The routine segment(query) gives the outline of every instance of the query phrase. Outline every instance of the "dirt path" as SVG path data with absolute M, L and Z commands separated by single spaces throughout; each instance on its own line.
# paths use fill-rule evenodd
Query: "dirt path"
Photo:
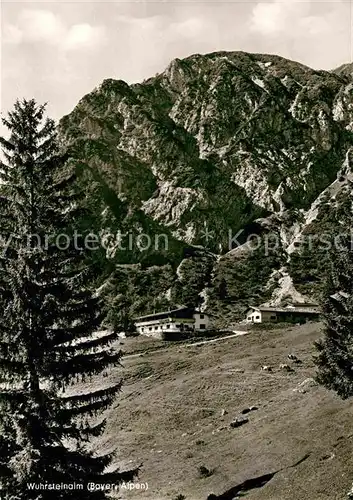
M 247 331 L 238 331 L 240 332 L 235 332 L 234 334 L 209 340 L 201 341 L 190 344 L 186 344 L 185 348 L 186 347 L 189 347 L 207 344 L 210 343 L 216 342 L 232 338 L 244 335 L 248 333 Z
M 190 347 L 208 344 L 217 342 L 240 336 L 242 336 L 248 333 L 247 331 L 235 331 L 235 333 L 231 335 L 221 337 L 213 339 L 201 341 L 196 342 L 192 343 L 183 344 L 182 347 Z M 129 354 L 122 357 L 122 361 L 130 358 L 134 358 L 146 356 L 146 354 L 152 354 L 156 352 L 162 352 L 166 350 L 171 347 L 166 347 L 166 349 L 153 349 L 149 350 L 145 353 L 143 353 Z

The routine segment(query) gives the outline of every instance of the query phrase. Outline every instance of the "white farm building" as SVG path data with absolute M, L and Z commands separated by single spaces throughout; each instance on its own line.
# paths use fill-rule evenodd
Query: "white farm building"
M 247 311 L 246 318 L 246 323 L 265 323 L 272 322 L 270 323 L 280 322 L 303 323 L 307 321 L 315 321 L 319 319 L 320 313 L 316 304 L 299 304 L 297 305 L 292 305 L 285 307 L 252 307 Z
M 192 308 L 182 307 L 171 310 L 142 316 L 135 318 L 135 323 L 136 329 L 139 334 L 161 338 L 168 338 L 177 337 L 189 332 L 207 330 L 209 326 L 209 317 L 206 313 L 198 311 Z

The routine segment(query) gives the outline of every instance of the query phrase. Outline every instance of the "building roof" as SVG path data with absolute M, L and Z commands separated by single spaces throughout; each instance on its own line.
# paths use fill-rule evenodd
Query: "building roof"
M 167 316 L 185 311 L 191 311 L 191 308 L 190 308 L 183 306 L 181 307 L 161 312 L 152 313 L 150 314 L 137 317 L 134 318 L 135 321 L 147 320 L 150 318 L 156 318 L 160 316 Z
M 349 294 L 343 291 L 336 292 L 338 293 L 329 296 L 335 300 L 339 301 L 343 299 L 347 299 L 349 298 Z
M 287 312 L 285 313 L 291 312 L 304 313 L 313 314 L 317 314 L 321 311 L 315 308 L 302 307 L 298 307 L 290 306 L 281 308 L 279 307 L 261 307 L 263 306 L 256 307 L 250 306 L 250 309 L 261 312 Z
M 146 321 L 154 319 L 161 319 L 175 315 L 180 315 L 183 311 L 187 315 L 193 315 L 194 313 L 203 314 L 206 316 L 211 316 L 209 313 L 201 311 L 197 309 L 189 307 L 184 306 L 180 306 L 180 307 L 173 309 L 165 311 L 153 313 L 133 318 L 134 322 Z
M 314 309 L 319 308 L 319 304 L 314 302 L 307 302 L 303 303 L 299 302 L 292 302 L 291 306 L 293 306 L 299 308 L 310 308 Z

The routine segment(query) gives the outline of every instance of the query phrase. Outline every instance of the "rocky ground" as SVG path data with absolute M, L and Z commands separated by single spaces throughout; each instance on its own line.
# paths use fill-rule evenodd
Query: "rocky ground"
M 336 395 L 316 385 L 312 377 L 316 374 L 312 359 L 314 353 L 313 342 L 320 336 L 321 324 L 310 324 L 269 330 L 258 330 L 246 335 L 195 346 L 184 344 L 165 344 L 145 338 L 124 339 L 122 348 L 131 353 L 135 351 L 140 355 L 127 357 L 123 360 L 124 369 L 111 375 L 112 379 L 124 375 L 125 383 L 118 405 L 110 411 L 106 432 L 99 447 L 106 449 L 118 446 L 120 455 L 127 464 L 143 463 L 139 481 L 148 483 L 149 490 L 118 494 L 115 498 L 143 498 L 157 500 L 182 500 L 231 499 L 246 495 L 250 500 L 332 500 L 345 498 L 353 480 L 353 446 L 352 401 L 341 401 Z M 294 354 L 301 362 L 289 359 L 288 354 Z

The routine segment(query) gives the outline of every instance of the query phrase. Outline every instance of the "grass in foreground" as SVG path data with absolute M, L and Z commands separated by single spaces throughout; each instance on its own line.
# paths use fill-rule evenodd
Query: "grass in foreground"
M 218 495 L 249 479 L 283 469 L 272 477 L 263 487 L 249 491 L 247 498 L 254 500 L 333 500 L 345 498 L 353 480 L 353 425 L 351 417 L 351 402 L 342 400 L 310 380 L 316 372 L 312 361 L 313 343 L 320 335 L 320 324 L 310 324 L 278 330 L 254 332 L 248 335 L 197 346 L 173 345 L 165 349 L 147 352 L 144 356 L 125 358 L 123 372 L 125 383 L 118 407 L 110 412 L 107 431 L 99 446 L 106 451 L 118 443 L 122 456 L 135 463 L 144 462 L 139 481 L 148 483 L 149 489 L 145 492 L 122 493 L 114 498 L 144 498 L 152 500 L 174 500 L 179 497 L 188 500 L 206 500 L 210 493 Z M 249 421 L 231 428 L 230 423 L 245 416 Z M 286 356 L 292 352 L 303 362 L 294 364 Z M 280 369 L 280 364 L 289 364 L 293 370 Z M 272 367 L 272 371 L 260 370 L 264 365 Z M 149 340 L 139 339 L 147 346 Z M 304 461 L 290 468 L 304 457 Z M 247 412 L 252 406 L 257 408 Z

